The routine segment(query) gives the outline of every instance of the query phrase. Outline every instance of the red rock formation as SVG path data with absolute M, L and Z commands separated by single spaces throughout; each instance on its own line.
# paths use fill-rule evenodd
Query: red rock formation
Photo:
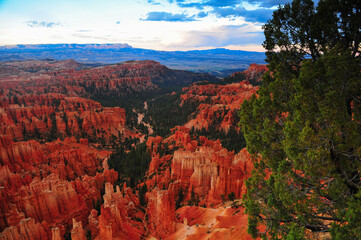
M 190 239 L 218 239 L 251 239 L 246 231 L 247 227 L 247 216 L 243 214 L 243 208 L 236 212 L 234 209 L 225 210 L 223 205 L 217 205 L 221 203 L 223 198 L 233 191 L 238 199 L 246 192 L 244 181 L 251 174 L 252 166 L 249 153 L 244 149 L 237 154 L 228 151 L 222 147 L 219 141 L 211 141 L 203 137 L 194 140 L 189 134 L 189 130 L 183 127 L 174 128 L 174 134 L 166 139 L 158 138 L 149 138 L 147 145 L 152 148 L 152 159 L 151 166 L 146 183 L 149 189 L 147 211 L 148 221 L 147 228 L 150 236 L 165 239 L 187 239 L 188 234 Z M 182 206 L 191 200 L 192 190 L 196 198 L 199 197 L 199 205 L 213 206 L 213 208 L 205 208 L 193 207 L 194 211 L 199 213 L 182 215 L 182 210 L 190 207 L 182 207 L 175 212 L 175 204 L 181 188 L 185 197 Z M 157 153 L 161 146 L 168 146 L 168 150 L 173 149 L 174 153 L 160 157 Z M 190 224 L 181 224 L 186 217 Z M 217 213 L 225 216 L 218 217 Z M 209 234 L 210 230 L 215 232 Z M 195 225 L 204 225 L 199 227 Z
M 61 181 L 57 175 L 53 174 L 41 181 L 37 179 L 30 183 L 29 187 L 25 187 L 20 188 L 19 196 L 19 200 L 14 202 L 18 207 L 20 211 L 24 212 L 26 216 L 31 217 L 40 222 L 44 220 L 48 222 L 61 224 L 69 222 L 69 216 L 84 219 L 89 215 L 86 204 L 82 196 L 78 195 L 71 183 L 66 181 Z
M 173 188 L 170 188 L 173 190 L 160 190 L 156 188 L 147 195 L 148 201 L 147 211 L 148 219 L 148 223 L 147 228 L 150 234 L 155 237 L 162 239 L 170 235 L 175 232 L 176 228 L 175 227 L 175 203 L 174 199 Z
M 28 218 L 21 220 L 18 226 L 19 227 L 12 226 L 8 228 L 7 228 L 1 233 L 0 234 L 0 239 L 3 240 L 25 240 L 42 239 L 46 240 L 51 239 L 49 233 L 47 233 L 43 226 L 40 223 L 36 223 L 34 219 L 32 218 Z
M 98 212 L 94 209 L 92 209 L 91 212 L 88 217 L 88 228 L 90 229 L 91 235 L 92 236 L 99 236 L 99 227 Z
M 72 240 L 86 240 L 86 239 L 83 227 L 82 226 L 82 222 L 77 222 L 73 217 L 73 228 L 71 232 L 71 236 Z
M 199 105 L 196 112 L 196 116 L 185 125 L 188 128 L 202 129 L 203 128 L 207 129 L 212 126 L 219 130 L 223 130 L 227 132 L 231 127 L 237 126 L 237 113 L 240 108 L 243 101 L 250 98 L 258 89 L 247 82 L 242 82 L 238 83 L 234 83 L 226 85 L 217 85 L 213 84 L 203 85 L 194 85 L 188 88 L 183 89 L 184 94 L 182 96 L 181 94 L 182 104 L 186 104 L 189 102 L 197 102 Z
M 102 160 L 109 156 L 110 152 L 97 150 L 90 146 L 77 143 L 76 138 L 68 138 L 63 141 L 58 140 L 50 143 L 41 144 L 34 140 L 26 142 L 8 142 L 0 151 L 1 160 L 0 175 L 0 231 L 4 230 L 3 236 L 12 236 L 16 239 L 17 233 L 22 235 L 20 227 L 29 228 L 34 228 L 35 233 L 44 230 L 49 237 L 52 228 L 57 226 L 62 235 L 66 232 L 64 226 L 70 226 L 72 217 L 86 224 L 94 202 L 100 199 L 101 190 L 105 182 L 115 183 L 118 174 L 109 168 L 104 160 L 102 168 Z M 23 219 L 32 218 L 35 224 L 23 223 Z M 40 222 L 43 230 L 39 229 Z M 103 170 L 102 174 L 96 171 Z
M 212 179 L 211 187 L 210 191 L 208 195 L 209 199 L 220 199 L 222 194 L 226 197 L 230 192 L 234 192 L 236 197 L 242 197 L 246 192 L 245 180 L 250 176 L 253 166 L 250 155 L 244 147 L 238 154 L 233 157 L 232 161 L 229 166 L 228 163 L 224 165 L 220 165 L 218 172 L 218 176 Z
M 4 204 L 0 214 L 6 220 L 3 224 L 10 226 L 4 230 L 3 235 L 16 237 L 18 232 L 22 236 L 24 231 L 30 231 L 38 235 L 43 232 L 50 236 L 50 226 L 59 226 L 63 236 L 65 230 L 64 226 L 70 226 L 72 217 L 87 223 L 89 215 L 93 205 L 92 189 L 87 189 L 87 184 L 94 184 L 99 196 L 100 187 L 94 183 L 103 184 L 98 182 L 101 178 L 98 173 L 94 178 L 93 183 L 88 179 L 83 179 L 84 183 L 82 186 L 80 181 L 76 183 L 59 180 L 58 176 L 53 174 L 42 180 L 36 179 L 28 186 L 24 186 L 20 188 L 19 194 L 12 193 L 8 196 L 4 196 L 4 189 L 2 189 L 3 194 L 0 200 Z M 81 238 L 81 233 L 80 228 L 75 226 L 74 229 L 79 229 L 74 234 Z M 31 224 L 26 222 L 25 216 L 32 220 Z M 49 239 L 47 238 L 35 238 L 28 239 Z M 104 178 L 104 180 L 111 180 L 115 181 L 115 179 L 110 179 Z M 42 223 L 42 229 L 38 223 Z M 58 234 L 53 231 L 53 235 Z M 21 230 L 23 227 L 26 230 Z M 7 202 L 4 202 L 5 198 Z M 20 230 L 16 230 L 18 227 Z
M 196 146 L 196 150 L 178 150 L 174 152 L 171 169 L 171 178 L 179 180 L 182 186 L 189 192 L 193 189 L 195 193 L 202 197 L 206 197 L 210 200 L 221 200 L 221 194 L 227 196 L 230 192 L 234 192 L 236 197 L 240 197 L 245 192 L 244 181 L 250 174 L 252 167 L 249 154 L 247 152 L 245 148 L 237 155 L 224 149 L 218 141 L 217 142 L 201 139 L 199 142 L 200 146 Z
M 60 231 L 58 227 L 53 228 L 51 229 L 52 233 L 52 237 L 51 240 L 60 240 L 62 239 L 60 235 Z
M 14 142 L 0 149 L 0 163 L 6 167 L 2 167 L 0 171 L 4 173 L 0 179 L 0 184 L 2 181 L 5 186 L 5 176 L 9 186 L 14 187 L 21 185 L 19 181 L 23 183 L 30 182 L 25 179 L 18 180 L 19 178 L 10 173 L 24 173 L 24 168 L 28 171 L 32 177 L 41 177 L 46 176 L 49 172 L 59 174 L 62 179 L 73 180 L 77 177 L 82 176 L 86 174 L 92 176 L 96 175 L 96 170 L 101 168 L 101 161 L 111 153 L 108 151 L 99 151 L 89 146 L 78 143 L 75 138 L 67 138 L 63 141 L 58 140 L 50 143 L 42 144 L 34 140 L 23 142 Z
M 185 126 L 190 129 L 194 128 L 199 130 L 203 128 L 208 130 L 211 126 L 218 130 L 222 130 L 227 132 L 232 128 L 236 128 L 238 130 L 237 124 L 238 119 L 237 114 L 241 107 L 242 102 L 248 99 L 259 89 L 248 82 L 258 82 L 267 70 L 267 66 L 263 65 L 251 64 L 249 68 L 242 72 L 233 74 L 230 78 L 237 78 L 238 75 L 242 75 L 243 82 L 238 82 L 225 85 L 218 85 L 214 84 L 200 85 L 194 84 L 187 88 L 183 88 L 183 95 L 181 95 L 182 103 L 180 104 L 186 104 L 191 102 L 195 102 L 199 105 L 195 113 L 195 117 L 188 122 Z
M 143 223 L 132 219 L 139 219 L 139 217 L 144 218 L 144 214 L 139 210 L 140 203 L 138 198 L 132 193 L 131 189 L 125 186 L 121 192 L 119 186 L 116 186 L 116 191 L 114 192 L 113 184 L 107 183 L 105 186 L 104 203 L 101 208 L 101 213 L 99 217 L 99 239 L 139 239 L 144 234 L 144 230 Z
M 157 89 L 159 84 L 172 84 L 176 85 L 209 79 L 214 80 L 215 78 L 208 75 L 176 70 L 171 70 L 157 62 L 148 60 L 146 61 L 130 61 L 117 64 L 100 67 L 85 69 L 77 71 L 73 69 L 85 68 L 81 65 L 73 62 L 64 63 L 66 62 L 50 63 L 44 60 L 44 67 L 41 66 L 41 61 L 36 61 L 14 62 L 5 68 L 13 68 L 5 72 L 0 68 L 0 95 L 7 95 L 15 89 L 23 94 L 33 93 L 38 94 L 42 94 L 47 92 L 67 94 L 73 96 L 88 96 L 98 93 L 107 94 L 111 93 L 116 94 L 125 94 L 129 93 L 153 90 Z
M 215 240 L 222 239 L 230 239 L 249 240 L 253 239 L 247 234 L 247 215 L 244 214 L 244 209 L 241 207 L 232 208 L 230 203 L 218 206 L 217 208 L 189 207 L 189 206 L 181 208 L 176 211 L 177 219 L 177 228 L 175 233 L 167 237 L 166 239 L 203 239 L 201 240 L 211 239 Z
M 14 99 L 5 97 L 0 98 L 0 136 L 3 135 L 10 139 L 18 140 L 31 137 L 40 138 L 54 137 L 75 136 L 84 136 L 92 140 L 98 138 L 102 138 L 108 141 L 112 136 L 119 137 L 131 137 L 136 135 L 125 128 L 125 124 L 126 118 L 124 109 L 118 108 L 104 108 L 98 103 L 94 101 L 77 97 L 69 97 L 59 94 L 45 94 L 43 95 L 32 95 L 18 96 L 16 102 L 18 103 L 13 105 Z
M 110 151 L 98 150 L 89 145 L 89 141 L 79 137 L 83 135 L 89 139 L 98 138 L 107 141 L 115 137 L 138 136 L 125 128 L 125 113 L 123 109 L 117 108 L 104 108 L 97 102 L 77 97 L 69 97 L 58 94 L 46 94 L 42 95 L 28 95 L 13 97 L 0 97 L 0 104 L 0 214 L 0 230 L 4 239 L 17 239 L 17 236 L 29 236 L 22 239 L 50 239 L 51 234 L 56 238 L 60 239 L 71 224 L 72 217 L 88 225 L 88 217 L 94 205 L 101 197 L 101 190 L 106 182 L 114 183 L 117 178 L 117 173 L 107 167 L 106 161 L 102 162 L 110 155 Z M 33 140 L 17 142 L 11 141 L 27 138 L 45 138 L 52 133 L 61 137 L 72 136 L 77 136 L 78 140 L 74 137 L 45 143 Z M 42 237 L 44 231 L 47 237 Z M 26 219 L 33 219 L 29 223 Z
M 242 75 L 242 78 L 246 78 L 244 80 L 251 82 L 253 84 L 255 84 L 261 82 L 263 77 L 264 73 L 268 71 L 268 69 L 267 65 L 262 65 L 254 64 L 254 63 L 250 65 L 249 68 L 244 71 L 240 72 L 233 73 L 231 76 L 231 78 L 240 78 Z
M 145 196 L 147 207 L 141 206 L 138 198 L 131 188 L 113 186 L 117 179 L 117 173 L 109 169 L 107 162 L 110 152 L 96 149 L 93 141 L 104 141 L 106 145 L 115 137 L 138 137 L 125 128 L 125 111 L 119 108 L 104 108 L 99 103 L 79 97 L 89 93 L 118 91 L 124 93 L 126 85 L 131 91 L 154 90 L 162 80 L 154 80 L 159 76 L 168 74 L 169 69 L 150 61 L 127 63 L 91 69 L 75 70 L 82 67 L 70 62 L 58 65 L 54 64 L 34 75 L 26 71 L 39 71 L 39 65 L 27 66 L 20 73 L 13 69 L 0 82 L 0 232 L 0 239 L 61 239 L 72 228 L 71 235 L 73 239 L 85 239 L 85 232 L 90 231 L 92 239 L 139 239 L 147 237 L 178 239 L 190 239 L 246 239 L 246 218 L 242 208 L 234 209 L 221 205 L 222 197 L 233 191 L 238 199 L 246 192 L 244 181 L 249 175 L 252 168 L 249 155 L 245 149 L 236 154 L 223 148 L 219 141 L 210 141 L 204 137 L 194 138 L 188 129 L 192 127 L 200 128 L 215 125 L 220 129 L 229 129 L 237 121 L 235 115 L 244 99 L 248 99 L 258 89 L 246 82 L 231 84 L 223 86 L 214 85 L 192 86 L 186 89 L 182 99 L 184 104 L 188 101 L 195 101 L 200 103 L 196 117 L 184 127 L 176 127 L 172 135 L 165 139 L 158 137 L 149 138 L 147 145 L 152 152 L 152 160 L 145 183 L 149 191 Z M 182 188 L 185 196 L 180 205 L 192 204 L 192 191 L 199 199 L 199 204 L 210 208 L 190 207 L 186 206 L 176 209 L 176 201 Z M 9 88 L 17 89 L 24 95 L 10 96 L 15 92 Z M 50 136 L 60 138 L 49 142 L 42 141 Z M 99 208 L 101 196 L 105 201 Z

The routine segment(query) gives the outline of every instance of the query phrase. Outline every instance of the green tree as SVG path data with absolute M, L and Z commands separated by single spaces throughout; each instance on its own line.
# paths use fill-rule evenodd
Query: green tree
M 178 192 L 177 197 L 175 201 L 175 208 L 177 209 L 181 207 L 181 204 L 184 199 L 184 195 L 182 186 L 181 186 Z
M 151 156 L 148 150 L 145 142 L 141 143 L 134 147 L 131 146 L 134 140 L 130 139 L 126 139 L 128 143 L 124 143 L 120 145 L 116 152 L 111 155 L 108 161 L 109 167 L 113 169 L 119 173 L 119 177 L 127 182 L 127 185 L 131 187 L 135 187 L 140 179 L 141 180 L 144 176 L 149 167 L 151 160 Z M 127 153 L 127 144 L 131 149 Z
M 254 237 L 261 237 L 275 239 L 303 239 L 305 229 L 315 232 L 331 232 L 333 239 L 361 239 L 361 203 L 360 182 L 361 119 L 360 28 L 360 11 L 356 1 L 321 0 L 316 9 L 311 1 L 302 1 L 296 0 L 274 12 L 273 17 L 264 27 L 266 39 L 264 45 L 267 50 L 267 59 L 270 71 L 265 77 L 256 97 L 244 102 L 240 116 L 240 122 L 247 144 L 248 151 L 253 155 L 255 168 L 246 184 L 248 190 L 245 200 L 246 211 L 249 216 L 249 233 Z M 258 228 L 262 224 L 266 226 L 265 231 L 261 233 Z
M 147 192 L 148 191 L 147 186 L 146 184 L 143 184 L 141 188 L 139 190 L 139 195 L 138 193 L 139 197 L 140 203 L 142 206 L 146 206 L 146 202 L 145 195 Z
M 229 193 L 227 197 L 228 197 L 228 200 L 233 201 L 235 200 L 235 194 L 236 193 L 232 192 L 230 193 Z
M 196 194 L 195 193 L 192 185 L 190 200 L 189 198 L 188 203 L 188 205 L 193 206 L 193 205 L 198 206 L 198 205 L 200 201 L 199 196 Z

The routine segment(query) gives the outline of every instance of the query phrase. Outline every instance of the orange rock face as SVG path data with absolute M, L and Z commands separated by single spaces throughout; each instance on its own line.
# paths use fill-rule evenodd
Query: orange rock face
M 240 76 L 244 76 L 245 80 L 250 82 L 253 84 L 261 82 L 263 76 L 268 69 L 267 65 L 262 65 L 254 64 L 254 63 L 250 65 L 249 68 L 244 71 L 240 72 L 233 73 L 231 76 L 236 78 Z
M 125 128 L 126 117 L 124 109 L 118 108 L 103 108 L 98 102 L 78 97 L 69 97 L 59 94 L 45 94 L 41 95 L 33 95 L 17 96 L 15 102 L 14 97 L 4 97 L 0 98 L 0 135 L 6 136 L 9 139 L 17 140 L 31 138 L 53 138 L 69 136 L 85 137 L 92 140 L 101 138 L 107 141 L 113 136 L 117 138 L 122 137 L 127 137 L 135 135 Z
M 109 156 L 110 152 L 97 150 L 90 146 L 78 143 L 75 138 L 68 138 L 63 141 L 58 141 L 42 144 L 33 140 L 25 142 L 7 142 L 0 150 L 1 173 L 0 178 L 0 201 L 1 205 L 0 212 L 0 230 L 4 232 L 0 236 L 8 240 L 12 236 L 15 240 L 18 233 L 22 236 L 24 231 L 32 231 L 28 233 L 29 239 L 50 239 L 51 235 L 64 235 L 66 226 L 71 226 L 72 217 L 87 224 L 89 215 L 94 203 L 101 198 L 101 190 L 105 182 L 115 182 L 117 178 L 117 173 L 108 169 L 105 160 L 105 165 L 101 166 L 105 158 Z M 59 234 L 50 229 L 58 227 Z
M 148 217 L 149 215 L 147 228 L 150 234 L 158 238 L 162 239 L 170 235 L 175 232 L 176 228 L 175 219 L 175 204 L 174 195 L 172 190 L 160 190 L 156 188 L 147 195 L 148 199 L 147 214 Z
M 242 101 L 249 99 L 258 90 L 258 86 L 253 86 L 250 82 L 255 83 L 260 82 L 267 69 L 267 65 L 263 65 L 251 64 L 249 68 L 242 72 L 234 73 L 230 78 L 236 78 L 241 75 L 244 81 L 223 85 L 210 84 L 202 85 L 197 85 L 195 84 L 187 88 L 183 88 L 183 95 L 181 96 L 182 102 L 181 104 L 185 104 L 193 101 L 199 105 L 194 118 L 189 121 L 185 126 L 190 129 L 193 128 L 199 130 L 204 129 L 208 130 L 211 126 L 218 130 L 222 130 L 227 133 L 232 128 L 236 128 L 237 132 L 239 127 L 237 127 L 239 119 L 237 114 L 241 107 Z
M 238 83 L 234 83 L 226 85 L 217 85 L 213 84 L 201 85 L 194 85 L 188 88 L 183 89 L 184 94 L 181 96 L 183 105 L 188 102 L 197 102 L 199 105 L 196 112 L 196 116 L 184 126 L 188 128 L 203 129 L 201 128 L 207 129 L 212 126 L 219 130 L 223 130 L 226 132 L 232 127 L 237 126 L 238 116 L 237 118 L 237 113 L 240 108 L 243 101 L 249 98 L 259 89 L 245 81 Z
M 194 85 L 185 89 L 182 98 L 183 104 L 193 100 L 200 104 L 194 117 L 185 126 L 173 128 L 173 134 L 167 138 L 149 137 L 147 145 L 153 156 L 148 173 L 136 190 L 115 185 L 119 175 L 106 164 L 111 151 L 101 149 L 119 139 L 139 137 L 136 133 L 130 131 L 125 127 L 126 118 L 124 109 L 102 107 L 99 103 L 82 97 L 104 92 L 120 94 L 155 89 L 165 80 L 159 76 L 174 76 L 183 72 L 170 73 L 170 70 L 153 61 L 131 62 L 89 69 L 73 61 L 50 62 L 45 66 L 35 61 L 28 61 L 21 69 L 12 64 L 6 71 L 0 70 L 0 240 L 63 239 L 70 236 L 74 240 L 84 240 L 90 235 L 92 239 L 143 239 L 149 237 L 160 239 L 250 239 L 246 232 L 247 218 L 242 207 L 230 207 L 232 203 L 223 200 L 232 191 L 238 199 L 246 192 L 245 181 L 253 167 L 246 148 L 235 154 L 223 148 L 220 141 L 211 141 L 204 137 L 195 137 L 190 134 L 190 128 L 208 128 L 212 126 L 226 131 L 237 126 L 236 114 L 244 100 L 250 98 L 258 88 L 245 81 L 226 85 Z M 139 189 L 145 183 L 148 190 L 144 197 L 147 206 L 141 206 Z M 251 66 L 247 73 L 252 78 L 257 76 L 258 66 Z
M 183 127 L 175 128 L 174 134 L 165 140 L 159 137 L 149 139 L 147 145 L 152 147 L 152 161 L 147 182 L 149 192 L 147 196 L 148 201 L 147 210 L 148 222 L 147 227 L 151 236 L 164 239 L 205 239 L 209 238 L 216 239 L 251 239 L 246 232 L 247 226 L 247 216 L 243 214 L 243 208 L 224 210 L 222 203 L 229 193 L 235 193 L 236 198 L 240 198 L 247 191 L 244 182 L 249 176 L 253 166 L 249 155 L 246 149 L 241 150 L 238 155 L 223 148 L 219 141 L 212 141 L 202 137 L 195 139 L 189 135 L 189 130 Z M 183 215 L 184 208 L 190 207 L 182 207 L 177 211 L 175 205 L 181 188 L 184 196 L 181 205 L 191 204 L 189 205 L 214 206 L 210 208 L 193 207 L 192 210 Z M 160 156 L 157 152 L 160 146 L 168 146 L 168 151 L 171 155 Z M 198 202 L 192 202 L 192 194 Z M 183 218 L 187 218 L 188 223 L 183 223 Z M 217 214 L 225 215 L 221 219 Z M 200 212 L 192 215 L 193 211 Z M 214 231 L 213 235 L 208 233 Z M 233 228 L 233 232 L 228 231 Z
M 106 183 L 105 187 L 104 202 L 102 206 L 101 211 L 98 222 L 99 234 L 98 239 L 141 239 L 140 237 L 144 235 L 145 231 L 143 223 L 136 220 L 139 219 L 144 218 L 144 213 L 139 210 L 139 199 L 132 193 L 131 189 L 125 186 L 121 192 L 119 186 L 116 187 L 116 191 L 114 193 L 114 188 L 112 184 Z
M 47 227 L 44 228 L 43 224 L 46 225 L 46 223 L 42 223 L 42 224 L 37 222 L 32 218 L 25 218 L 27 219 L 22 219 L 19 224 L 18 227 L 12 226 L 8 228 L 7 228 L 1 233 L 0 234 L 0 239 L 3 240 L 21 240 L 26 239 L 24 240 L 40 239 L 49 240 L 51 239 L 49 233 L 47 233 L 46 228 Z
M 73 220 L 73 228 L 71 232 L 71 236 L 72 240 L 86 240 L 85 234 L 84 231 L 82 224 L 82 222 L 77 222 L 74 218 Z
M 28 61 L 7 63 L 0 67 L 0 95 L 6 95 L 14 89 L 16 89 L 22 94 L 27 94 L 32 93 L 37 94 L 41 94 L 49 92 L 54 93 L 62 93 L 71 96 L 85 96 L 101 94 L 112 94 L 119 95 L 145 91 L 151 91 L 157 89 L 163 83 L 176 85 L 180 83 L 191 83 L 197 81 L 209 79 L 213 80 L 216 78 L 203 74 L 197 74 L 190 72 L 178 70 L 171 70 L 157 62 L 153 61 L 130 61 L 101 67 L 91 68 L 82 65 L 71 60 L 66 61 Z
M 187 206 L 181 208 L 176 211 L 177 219 L 177 231 L 165 239 L 185 239 L 189 240 L 202 239 L 210 239 L 214 240 L 223 239 L 251 240 L 252 239 L 247 233 L 247 215 L 244 214 L 244 209 L 241 207 L 232 208 L 230 203 L 226 203 L 216 208 L 206 208 L 193 206 L 191 207 Z
M 139 91 L 155 89 L 157 86 L 151 83 L 151 73 L 157 70 L 161 70 L 162 66 L 158 63 L 149 61 L 139 62 L 130 62 L 121 64 L 111 65 L 103 67 L 86 69 L 75 71 L 84 67 L 73 61 L 59 61 L 54 63 L 43 61 L 26 61 L 24 62 L 14 62 L 11 66 L 7 66 L 7 70 L 12 66 L 12 72 L 0 74 L 1 79 L 0 84 L 4 92 L 11 88 L 17 88 L 22 90 L 22 93 L 31 93 L 40 94 L 48 92 L 57 93 L 64 93 L 75 96 L 82 96 L 102 90 L 103 92 L 108 91 L 115 91 L 124 92 L 127 87 L 132 90 Z
M 0 204 L 0 239 L 63 239 L 65 233 L 69 233 L 73 224 L 73 239 L 84 239 L 87 231 L 93 233 L 92 238 L 96 237 L 99 233 L 97 212 L 92 210 L 96 205 L 100 205 L 105 183 L 113 184 L 117 179 L 117 173 L 113 170 L 109 170 L 106 159 L 110 156 L 110 151 L 97 149 L 92 146 L 102 146 L 126 138 L 138 137 L 138 134 L 129 131 L 125 126 L 126 119 L 124 109 L 118 108 L 104 108 L 97 102 L 77 96 L 86 94 L 85 87 L 87 87 L 85 77 L 89 72 L 81 72 L 75 71 L 85 67 L 73 61 L 55 62 L 46 63 L 35 61 L 18 63 L 9 63 L 5 72 L 0 68 Z M 127 79 L 113 74 L 127 71 L 125 66 L 114 66 L 109 69 L 92 69 L 93 74 L 91 82 L 103 90 L 104 86 L 95 83 L 99 78 L 98 74 L 113 75 L 114 81 L 119 78 L 132 83 L 139 77 L 135 75 Z M 109 88 L 119 87 L 110 82 Z M 78 78 L 69 79 L 69 76 L 78 76 Z M 79 84 L 73 81 L 84 81 Z M 58 94 L 60 91 L 68 95 Z M 17 89 L 16 95 L 12 89 Z
M 168 142 L 172 142 L 177 149 L 174 152 L 171 165 L 171 180 L 178 181 L 187 192 L 191 192 L 191 189 L 202 198 L 212 200 L 221 200 L 221 195 L 227 196 L 230 192 L 234 192 L 237 197 L 241 197 L 245 191 L 244 180 L 251 174 L 252 166 L 250 156 L 245 148 L 237 154 L 230 152 L 222 147 L 219 141 L 212 141 L 202 137 L 192 140 L 184 141 L 189 136 L 188 132 L 183 129 L 178 129 L 174 135 L 163 141 Z M 184 142 L 177 142 L 177 139 Z

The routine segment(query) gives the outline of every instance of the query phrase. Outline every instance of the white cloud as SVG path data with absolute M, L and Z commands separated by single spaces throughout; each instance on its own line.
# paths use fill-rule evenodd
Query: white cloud
M 262 51 L 261 45 L 264 39 L 263 34 L 259 26 L 257 26 L 250 24 L 246 24 L 242 25 L 223 25 L 208 29 L 188 31 L 181 34 L 179 38 L 175 41 L 171 42 L 164 47 L 172 49 L 178 49 L 182 48 L 183 50 L 192 49 L 217 48 L 228 46 L 233 49 L 251 48 L 256 49 L 255 46 L 259 46 L 257 51 Z
M 53 22 L 39 21 L 33 20 L 31 21 L 27 21 L 26 24 L 28 27 L 39 27 L 52 28 L 57 26 L 61 26 L 60 22 Z

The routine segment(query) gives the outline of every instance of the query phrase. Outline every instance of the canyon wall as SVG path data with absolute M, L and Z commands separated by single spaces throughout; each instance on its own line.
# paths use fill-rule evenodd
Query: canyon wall
M 217 237 L 224 239 L 251 239 L 246 232 L 247 224 L 247 218 L 243 213 L 243 207 L 237 206 L 238 211 L 230 209 L 230 203 L 223 205 L 228 195 L 233 192 L 236 198 L 241 198 L 246 192 L 245 181 L 250 174 L 253 167 L 251 157 L 245 148 L 236 154 L 223 148 L 219 141 L 212 141 L 202 137 L 196 138 L 191 136 L 188 129 L 184 127 L 177 127 L 171 136 L 165 139 L 158 137 L 150 137 L 147 144 L 152 150 L 152 160 L 146 181 L 149 191 L 147 195 L 148 202 L 147 211 L 148 218 L 147 227 L 151 232 L 151 236 L 158 238 L 171 239 L 176 236 L 186 239 L 188 234 L 190 240 L 201 236 L 205 238 L 211 236 L 213 240 Z M 206 234 L 207 231 L 218 231 L 222 223 L 224 228 L 230 229 L 233 225 L 237 228 L 234 233 L 223 230 L 213 235 Z M 191 211 L 186 211 L 189 205 L 196 211 L 200 211 L 199 216 Z M 216 219 L 217 226 L 210 226 L 211 219 Z M 222 219 L 217 217 L 216 213 L 221 213 L 226 216 Z M 161 151 L 169 153 L 164 155 L 158 153 L 162 147 L 167 147 Z M 242 238 L 235 237 L 242 231 Z M 206 220 L 205 215 L 211 218 Z
M 190 129 L 192 128 L 200 130 L 204 129 L 208 130 L 212 125 L 215 129 L 227 132 L 231 128 L 237 126 L 238 122 L 238 118 L 237 114 L 241 107 L 242 102 L 250 98 L 258 89 L 245 80 L 244 82 L 235 83 L 224 85 L 209 84 L 205 85 L 193 85 L 190 87 L 183 89 L 184 94 L 181 95 L 182 103 L 180 104 L 185 104 L 191 102 L 195 102 L 199 104 L 194 116 L 185 126 Z

